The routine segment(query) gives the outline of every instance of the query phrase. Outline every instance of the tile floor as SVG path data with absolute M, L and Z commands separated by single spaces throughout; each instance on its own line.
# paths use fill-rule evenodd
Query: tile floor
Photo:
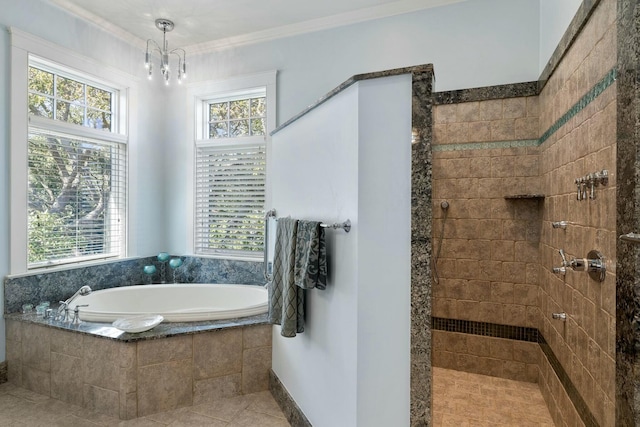
M 553 421 L 537 384 L 510 380 L 499 378 L 434 367 L 433 372 L 433 427 L 449 426 L 464 427 L 511 427 L 515 426 L 522 427 L 554 427 Z
M 111 426 L 134 427 L 192 426 L 223 427 L 285 427 L 289 426 L 277 404 L 269 392 L 264 392 L 220 400 L 213 403 L 184 408 L 127 421 L 122 421 L 69 404 L 6 383 L 0 385 L 0 426 L 5 427 L 78 427 Z M 499 427 L 526 426 L 550 427 L 554 425 L 537 384 L 510 380 L 433 367 L 433 404 L 434 426 L 479 427 L 486 426 Z
M 126 421 L 118 420 L 17 387 L 9 383 L 0 384 L 0 426 L 5 427 L 80 427 L 111 426 L 134 427 L 197 426 L 216 427 L 284 427 L 290 426 L 269 391 L 225 399 L 221 399 L 213 403 L 184 408 Z

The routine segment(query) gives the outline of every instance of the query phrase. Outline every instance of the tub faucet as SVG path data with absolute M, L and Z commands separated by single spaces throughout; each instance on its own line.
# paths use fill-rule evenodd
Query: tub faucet
M 77 291 L 68 299 L 64 301 L 60 301 L 60 305 L 58 308 L 58 317 L 62 315 L 72 302 L 79 296 L 85 296 L 91 294 L 92 290 L 88 285 L 83 286 Z

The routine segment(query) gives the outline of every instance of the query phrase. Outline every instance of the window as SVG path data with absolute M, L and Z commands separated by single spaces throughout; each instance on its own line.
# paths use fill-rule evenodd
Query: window
M 134 90 L 131 76 L 55 45 L 12 28 L 11 73 L 11 220 L 11 274 L 27 273 L 32 270 L 127 256 L 127 220 L 128 98 Z M 45 57 L 56 57 L 55 62 Z
M 246 136 L 265 135 L 266 100 L 266 96 L 255 96 L 253 97 L 220 101 L 213 101 L 208 104 L 209 120 L 209 138 L 229 138 Z
M 89 82 L 79 77 L 66 75 L 47 64 L 42 64 L 32 57 L 29 68 L 28 113 L 39 120 L 30 120 L 28 131 L 28 245 L 27 264 L 28 268 L 122 255 L 126 206 L 126 144 L 110 138 L 116 106 L 114 100 L 118 98 L 116 89 Z M 81 125 L 103 131 L 92 137 L 78 132 Z M 63 130 L 56 126 L 56 121 L 72 124 Z
M 263 79 L 257 78 L 263 85 L 249 89 L 242 85 L 246 80 L 214 84 L 213 90 L 202 88 L 196 92 L 196 138 L 194 150 L 195 167 L 194 196 L 194 254 L 207 255 L 226 258 L 261 259 L 264 241 L 264 215 L 267 198 L 266 184 L 267 156 L 266 137 L 274 127 L 275 119 L 270 110 L 275 108 L 275 73 L 270 73 Z
M 264 89 L 259 92 L 249 95 L 210 99 L 206 102 L 208 140 L 200 141 L 196 144 L 196 220 L 195 253 L 200 254 L 218 254 L 244 256 L 261 255 L 263 249 L 266 164 L 265 125 L 266 107 Z

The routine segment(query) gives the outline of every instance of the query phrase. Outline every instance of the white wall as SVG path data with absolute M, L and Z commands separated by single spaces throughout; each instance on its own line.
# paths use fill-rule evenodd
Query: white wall
M 540 0 L 540 18 L 539 41 L 539 73 L 542 73 L 548 61 L 551 57 L 564 33 L 583 0 Z
M 276 208 L 279 216 L 291 216 L 301 219 L 315 219 L 332 222 L 342 221 L 348 218 L 354 223 L 351 232 L 327 231 L 327 252 L 330 256 L 328 285 L 326 291 L 314 290 L 307 291 L 306 330 L 294 338 L 282 338 L 278 327 L 274 327 L 272 367 L 290 393 L 314 426 L 356 426 L 357 385 L 358 297 L 358 237 L 360 230 L 358 224 L 358 108 L 357 87 L 352 87 L 315 111 L 313 115 L 302 118 L 297 126 L 287 128 L 272 137 L 272 161 L 268 183 L 272 190 L 272 207 Z
M 314 426 L 401 426 L 409 424 L 410 332 L 410 240 L 411 76 L 405 75 L 357 83 L 272 137 L 272 168 L 268 178 L 273 197 L 272 206 L 282 216 L 337 222 L 350 218 L 354 227 L 348 234 L 340 230 L 327 232 L 330 279 L 325 291 L 307 290 L 306 331 L 293 338 L 281 338 L 279 326 L 274 327 L 273 350 L 273 370 Z
M 410 74 L 394 77 L 359 82 L 358 179 L 358 369 L 357 395 L 358 399 L 358 427 L 409 426 L 410 401 L 411 251 L 411 128 L 412 82 Z

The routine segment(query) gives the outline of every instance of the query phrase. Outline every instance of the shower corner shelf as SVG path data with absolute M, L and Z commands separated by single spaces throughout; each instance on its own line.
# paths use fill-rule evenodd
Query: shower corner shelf
M 532 193 L 534 194 L 522 194 L 508 195 L 504 196 L 504 199 L 509 200 L 518 200 L 522 199 L 537 200 L 543 200 L 546 196 L 542 194 L 538 194 Z

